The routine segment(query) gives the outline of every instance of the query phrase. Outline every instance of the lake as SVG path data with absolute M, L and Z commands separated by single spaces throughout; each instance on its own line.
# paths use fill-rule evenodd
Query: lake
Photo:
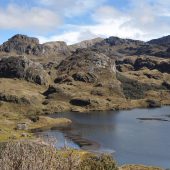
M 52 115 L 52 117 L 65 117 L 70 119 L 74 122 L 69 128 L 63 129 L 57 129 L 55 128 L 38 134 L 48 137 L 52 137 L 57 139 L 56 147 L 62 147 L 65 145 L 70 147 L 79 148 L 81 147 L 77 142 L 77 137 L 82 143 L 87 141 L 87 145 L 82 149 L 85 149 L 97 152 L 108 152 L 113 154 L 119 165 L 126 164 L 142 164 L 149 165 L 160 166 L 164 168 L 170 168 L 170 107 L 161 107 L 163 108 L 147 109 L 138 109 L 122 111 L 91 112 L 87 113 L 74 113 L 76 112 L 63 113 Z

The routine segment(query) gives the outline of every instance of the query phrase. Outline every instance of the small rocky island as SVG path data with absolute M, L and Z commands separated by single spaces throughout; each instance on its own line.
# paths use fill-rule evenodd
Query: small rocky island
M 51 153 L 51 148 L 40 142 L 35 141 L 35 138 L 31 131 L 41 127 L 46 128 L 54 126 L 63 127 L 71 124 L 70 119 L 56 119 L 43 116 L 55 113 L 72 111 L 77 112 L 100 111 L 139 108 L 152 108 L 170 104 L 170 36 L 164 37 L 146 42 L 128 39 L 121 39 L 117 37 L 110 37 L 106 39 L 99 38 L 85 41 L 70 46 L 63 42 L 58 41 L 40 44 L 38 39 L 19 34 L 14 36 L 0 46 L 0 142 L 11 140 L 21 139 L 23 140 L 30 139 L 35 142 L 20 144 L 22 147 L 39 148 L 38 152 L 44 149 Z M 136 170 L 135 166 L 122 166 L 120 170 L 132 169 Z M 6 148 L 10 150 L 13 146 L 18 146 L 15 142 L 7 144 Z M 152 170 L 152 167 L 149 168 L 141 166 L 137 166 L 139 170 Z M 116 168 L 115 164 L 107 156 L 107 160 L 111 162 L 112 169 Z M 67 151 L 67 154 L 75 154 L 76 151 Z M 40 149 L 37 145 L 40 143 L 44 146 Z M 102 157 L 98 160 L 105 160 L 105 157 Z M 97 159 L 92 156 L 91 161 Z M 79 156 L 85 155 L 83 151 Z

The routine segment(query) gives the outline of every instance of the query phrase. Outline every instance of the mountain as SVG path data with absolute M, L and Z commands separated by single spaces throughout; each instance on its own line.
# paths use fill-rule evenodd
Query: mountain
M 4 53 L 8 53 L 16 55 L 26 55 L 30 58 L 41 61 L 42 62 L 46 62 L 49 57 L 52 61 L 57 62 L 61 61 L 62 58 L 70 54 L 70 51 L 68 47 L 65 42 L 59 42 L 61 41 L 54 42 L 50 42 L 42 44 L 40 44 L 38 39 L 37 38 L 29 37 L 25 35 L 23 35 L 17 34 L 11 38 L 6 42 L 3 43 L 0 47 L 0 52 L 4 54 Z
M 155 39 L 148 41 L 149 44 L 153 44 L 162 45 L 167 45 L 165 46 L 170 45 L 170 35 L 167 36 L 161 37 L 162 38 Z
M 21 109 L 20 112 L 50 113 L 66 111 L 80 111 L 122 109 L 141 107 L 149 107 L 158 106 L 162 104 L 170 104 L 169 97 L 170 99 L 170 60 L 169 56 L 170 48 L 168 42 L 166 45 L 152 44 L 153 43 L 129 39 L 123 39 L 113 36 L 105 39 L 99 38 L 85 41 L 69 46 L 64 42 L 59 41 L 40 44 L 38 39 L 19 34 L 14 36 L 0 46 L 0 99 L 3 103 L 2 111 L 6 111 L 7 107 L 11 110 L 16 111 L 16 100 L 18 105 Z M 22 105 L 23 98 L 26 101 L 27 105 Z M 29 102 L 31 100 L 34 102 Z

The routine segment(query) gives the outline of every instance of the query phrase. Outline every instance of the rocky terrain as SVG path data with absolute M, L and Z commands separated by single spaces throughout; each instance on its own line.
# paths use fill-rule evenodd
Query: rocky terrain
M 128 39 L 121 39 L 117 37 L 110 37 L 106 39 L 99 38 L 85 41 L 69 46 L 64 42 L 51 42 L 40 44 L 38 39 L 18 34 L 11 38 L 0 46 L 0 141 L 5 141 L 11 139 L 25 139 L 33 137 L 32 130 L 39 128 L 47 128 L 53 126 L 61 127 L 70 125 L 71 121 L 67 119 L 56 119 L 40 116 L 46 114 L 51 114 L 59 112 L 74 111 L 78 112 L 129 109 L 140 107 L 159 107 L 170 104 L 170 36 L 145 42 Z M 119 167 L 120 170 L 129 169 L 152 169 L 152 167 L 148 167 L 133 165 Z
M 58 112 L 71 111 L 84 112 L 82 111 L 106 110 L 128 109 L 138 107 L 158 107 L 162 105 L 170 104 L 170 55 L 168 51 L 170 47 L 169 43 L 169 36 L 147 42 L 127 39 L 121 39 L 117 37 L 112 37 L 105 39 L 99 38 L 81 42 L 77 44 L 69 46 L 62 42 L 49 42 L 44 44 L 40 44 L 38 38 L 33 38 L 23 35 L 16 35 L 0 46 L 0 113 L 10 113 L 15 112 L 26 115 L 32 115 L 49 114 Z M 155 55 L 159 53 L 160 55 Z
M 32 112 L 36 114 L 46 114 L 64 111 L 77 111 L 104 110 L 125 109 L 137 107 L 142 107 L 159 106 L 170 103 L 170 69 L 169 36 L 147 42 L 128 39 L 121 39 L 117 37 L 110 37 L 106 39 L 98 38 L 81 42 L 77 44 L 69 46 L 64 42 L 51 42 L 40 44 L 38 39 L 18 34 L 11 38 L 0 46 L 0 91 L 1 111 L 14 111 L 16 107 L 23 108 L 25 114 Z M 10 106 L 7 110 L 5 106 Z

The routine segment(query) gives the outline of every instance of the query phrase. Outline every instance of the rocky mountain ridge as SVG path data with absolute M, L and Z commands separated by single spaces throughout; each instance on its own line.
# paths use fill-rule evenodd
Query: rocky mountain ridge
M 24 112 L 30 112 L 30 109 L 42 113 L 51 113 L 63 111 L 78 111 L 101 110 L 122 109 L 138 107 L 147 107 L 153 105 L 159 106 L 162 104 L 170 104 L 170 71 L 169 46 L 167 43 L 165 46 L 136 40 L 127 39 L 123 39 L 116 37 L 110 37 L 106 39 L 99 38 L 87 41 L 84 41 L 79 44 L 69 46 L 64 42 L 51 42 L 40 44 L 38 39 L 22 35 L 16 35 L 0 46 L 0 80 L 2 95 L 0 99 L 3 103 L 1 109 L 5 109 L 8 104 L 14 109 L 13 99 L 20 102 L 23 97 L 25 101 L 30 101 L 30 93 L 34 93 L 35 102 L 29 102 L 30 106 L 25 107 Z M 13 87 L 9 82 L 16 82 L 16 87 L 13 91 L 14 94 L 11 100 L 9 96 Z M 23 87 L 18 90 L 24 83 Z M 19 107 L 23 107 L 21 103 Z M 28 90 L 28 85 L 31 88 Z M 41 94 L 39 90 L 41 88 Z M 29 96 L 27 92 L 29 90 Z M 31 83 L 36 85 L 31 85 Z

